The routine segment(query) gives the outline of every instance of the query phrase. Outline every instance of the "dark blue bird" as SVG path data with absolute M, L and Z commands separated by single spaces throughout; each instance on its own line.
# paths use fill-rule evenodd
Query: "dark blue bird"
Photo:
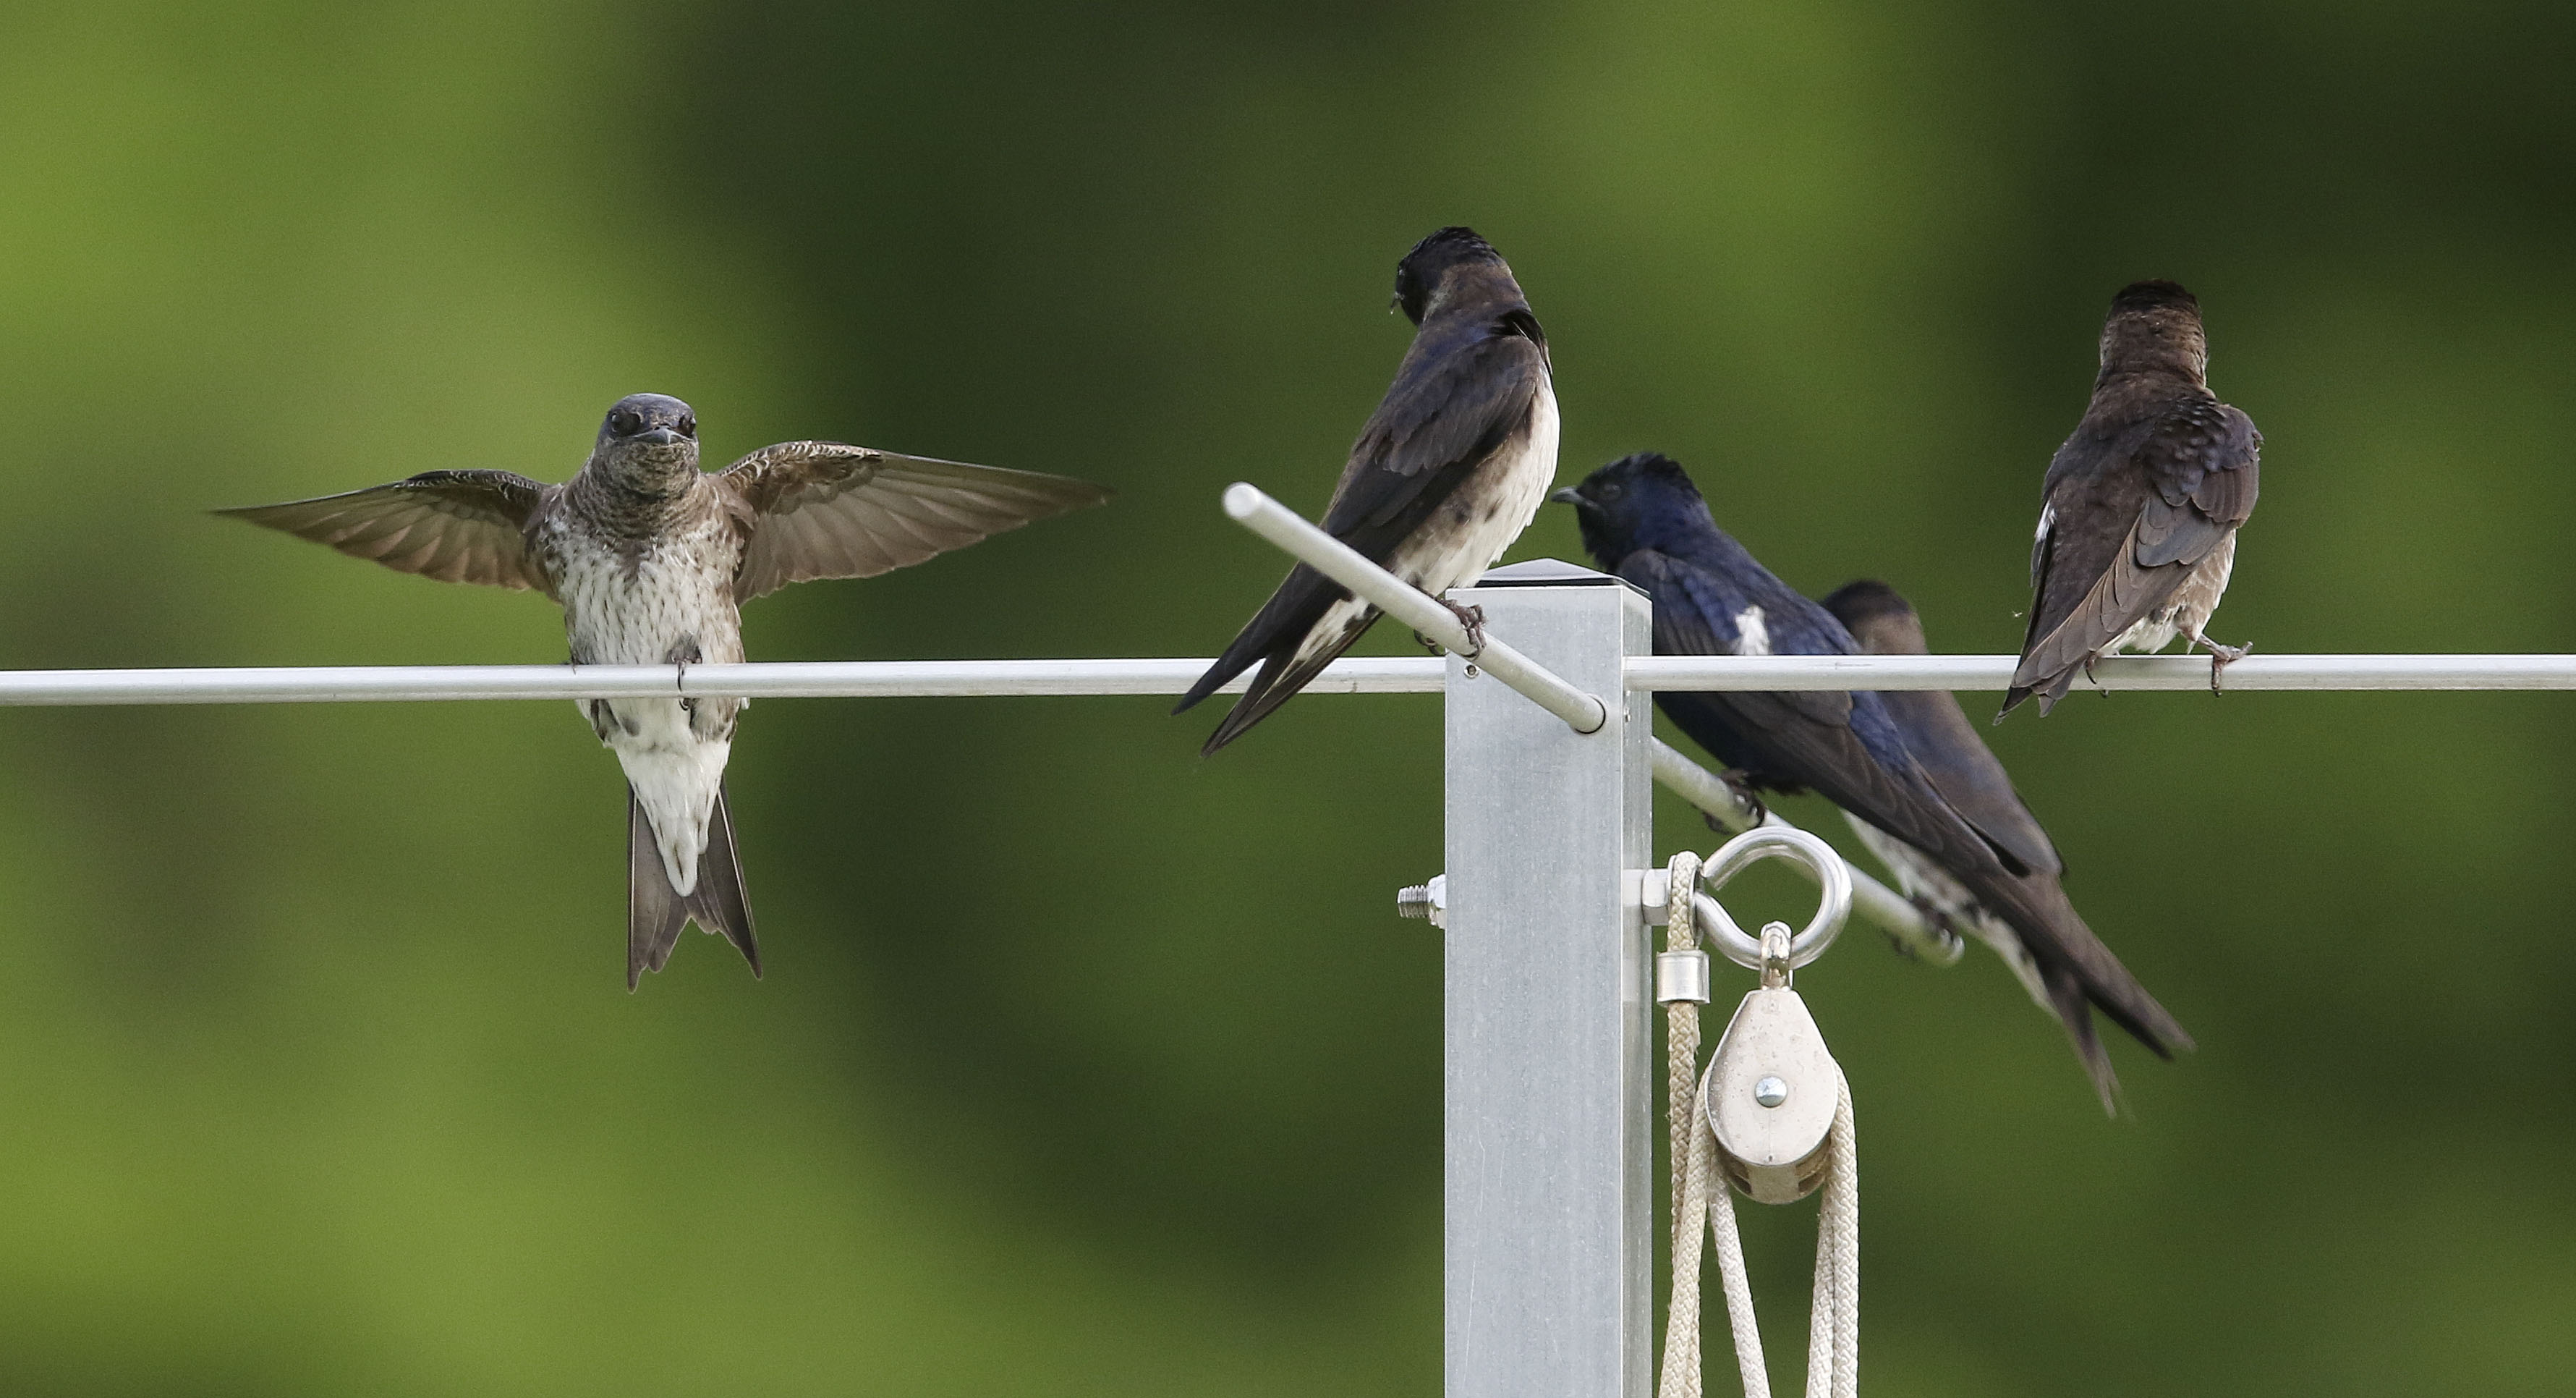
M 2056 884 L 2053 847 L 2042 860 L 2016 828 L 1988 830 L 1944 793 L 1939 764 L 1919 758 L 1887 697 L 1876 692 L 1664 692 L 1657 704 L 1686 734 L 1726 765 L 1731 779 L 1757 792 L 1815 792 L 1920 856 L 2017 936 L 2106 1105 L 2114 1106 L 2116 1082 L 2090 1016 L 2096 1006 L 2162 1057 L 2190 1045 L 2189 1036 L 2085 926 Z M 1702 496 L 1677 463 L 1651 452 L 1623 458 L 1550 498 L 1575 506 L 1586 547 L 1600 565 L 1641 589 L 1652 599 L 1656 653 L 1689 655 L 1854 654 L 1862 649 L 1834 614 L 1785 585 L 1716 525 Z
M 1545 337 L 1507 263 L 1471 229 L 1450 226 L 1425 237 L 1399 262 L 1394 301 L 1419 328 L 1383 399 L 1358 436 L 1321 522 L 1325 531 L 1434 598 L 1483 574 L 1527 527 L 1554 477 L 1560 428 Z M 1379 613 L 1309 566 L 1300 563 L 1172 712 L 1184 712 L 1257 663 L 1257 677 L 1203 746 L 1203 755 L 1227 744 L 1303 688 L 1368 629 Z M 1461 612 L 1472 635 L 1482 618 Z

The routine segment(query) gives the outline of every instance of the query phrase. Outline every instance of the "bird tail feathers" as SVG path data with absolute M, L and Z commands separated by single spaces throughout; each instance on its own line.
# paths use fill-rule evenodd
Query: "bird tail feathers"
M 693 892 L 683 896 L 673 888 L 651 823 L 630 785 L 629 798 L 629 989 L 635 990 L 644 971 L 662 971 L 688 922 L 695 920 L 702 929 L 725 938 L 742 953 L 757 978 L 762 970 L 723 787 L 718 787 Z
M 2117 1117 L 2121 1098 L 2119 1081 L 2093 1021 L 2091 1003 L 2080 979 L 2069 970 L 2053 969 L 2043 972 L 2051 1006 L 2060 1019 L 2081 1062 L 2098 1095 L 2106 1114 Z
M 1245 694 L 1231 709 L 1202 748 L 1202 757 L 1212 755 L 1278 708 L 1315 679 L 1321 671 L 1359 639 L 1380 614 L 1375 608 L 1348 598 L 1325 612 L 1312 628 L 1271 652 Z
M 1969 880 L 1969 892 L 1983 905 L 2015 930 L 2021 943 L 2036 958 L 2051 1006 L 2063 1022 L 2107 1109 L 2116 1109 L 2117 1082 L 2089 1015 L 2096 1008 L 2160 1057 L 2168 1059 L 2195 1046 L 2191 1036 L 2084 922 L 2053 877 L 2008 878 L 1997 875 Z
M 2046 716 L 2070 689 L 2081 666 L 2076 666 L 2027 684 L 2016 684 L 2008 689 L 2003 703 L 1995 719 L 1998 723 L 2023 702 L 2037 696 L 2041 716 Z
M 1289 637 L 1302 639 L 1337 600 L 1347 599 L 1347 593 L 1307 565 L 1298 564 L 1217 660 L 1172 709 L 1174 716 L 1192 708 L 1256 663 L 1271 659 Z

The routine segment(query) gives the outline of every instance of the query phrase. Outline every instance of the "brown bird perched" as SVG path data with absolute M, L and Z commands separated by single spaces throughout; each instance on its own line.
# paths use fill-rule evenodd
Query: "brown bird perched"
M 2051 839 L 2018 795 L 2008 775 L 1948 691 L 1887 691 L 1879 695 L 1908 748 L 1939 795 L 1987 842 L 2008 854 L 2026 871 L 2012 881 L 2022 906 L 1981 900 L 1931 856 L 1846 811 L 1855 834 L 1893 873 L 1906 894 L 1935 918 L 1984 942 L 2004 960 L 2038 1004 L 2062 1022 L 2107 1111 L 2115 1109 L 2118 1082 L 2090 1014 L 2095 1004 L 2162 1056 L 2193 1046 L 2190 1037 L 2078 915 L 2059 884 L 2065 867 Z M 1858 580 L 1822 600 L 1867 654 L 1929 654 L 1919 617 L 1906 599 L 1882 581 Z M 2010 919 L 2041 913 L 2049 938 L 2038 955 Z
M 2100 369 L 2086 414 L 2047 469 L 2032 561 L 2033 602 L 2023 651 L 1998 719 L 2035 693 L 2045 714 L 2080 672 L 2107 653 L 2157 651 L 2179 634 L 2213 654 L 2212 690 L 2225 666 L 2248 652 L 2208 640 L 2203 629 L 2227 588 L 2239 530 L 2256 505 L 2260 435 L 2246 414 L 2218 400 L 2206 385 L 2207 345 L 2196 298 L 2170 281 L 2141 281 L 2118 292 L 2100 341 Z
M 1104 502 L 1109 491 L 1069 478 L 899 455 L 840 443 L 801 441 L 765 446 L 716 474 L 700 471 L 696 416 L 683 401 L 641 393 L 621 400 L 607 414 L 588 460 L 570 482 L 549 485 L 502 470 L 436 470 L 370 489 L 283 504 L 219 511 L 433 579 L 542 591 L 563 606 L 573 664 L 733 663 L 743 660 L 739 604 L 795 581 L 880 575 L 1040 519 Z M 741 699 L 673 698 L 580 701 L 599 739 L 616 752 L 629 781 L 629 990 L 647 969 L 660 971 L 689 920 L 730 940 L 759 974 L 760 962 L 722 784 Z

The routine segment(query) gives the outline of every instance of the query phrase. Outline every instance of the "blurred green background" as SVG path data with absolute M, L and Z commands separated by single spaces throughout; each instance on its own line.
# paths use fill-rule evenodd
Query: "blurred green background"
M 1238 477 L 1313 513 L 1407 340 L 1384 309 L 1395 258 L 1435 225 L 1471 222 L 1510 256 L 1551 334 L 1566 422 L 1564 476 L 1645 447 L 1691 465 L 1725 525 L 1807 591 L 1877 573 L 1915 597 L 1941 650 L 2013 649 L 2040 472 L 2084 403 L 2101 310 L 2129 278 L 2176 277 L 2206 303 L 2217 389 L 2266 430 L 2266 489 L 2216 633 L 2272 651 L 2576 650 L 2569 372 L 2576 359 L 2574 13 L 2557 4 L 2034 3 L 1047 5 L 13 4 L 0 8 L 0 390 L 11 507 L 0 515 L 0 666 L 557 661 L 560 622 L 543 601 L 404 578 L 202 513 L 457 465 L 568 475 L 611 399 L 651 388 L 695 403 L 714 456 L 808 435 L 1101 479 L 1120 500 L 883 580 L 799 587 L 751 609 L 759 659 L 1213 654 L 1283 569 L 1214 507 Z M 732 787 L 770 978 L 699 937 L 633 998 L 622 989 L 620 776 L 567 703 L 19 710 L 0 718 L 0 1390 L 76 1394 L 1428 1394 L 1439 1381 L 1438 950 L 1389 895 L 1439 867 L 1439 707 L 1423 697 L 1311 698 L 1211 762 L 1156 699 L 762 702 L 746 717 Z M 2081 696 L 1993 735 L 2067 855 L 2074 898 L 2203 1045 L 2175 1066 L 2118 1045 L 2133 1117 L 2106 1123 L 2057 1032 L 1986 955 L 1942 973 L 1855 938 L 1801 982 L 1854 1081 L 1868 1138 L 1868 1379 L 1876 1394 L 2563 1393 L 2576 1360 L 2576 943 L 2568 935 L 2576 710 L 2565 695 Z M 1813 1228 L 1809 1208 L 1753 1220 L 1756 1279 L 1793 1374 Z M 1551 510 L 1514 554 L 1578 556 L 1571 521 Z M 1668 805 L 1657 853 L 1715 839 Z

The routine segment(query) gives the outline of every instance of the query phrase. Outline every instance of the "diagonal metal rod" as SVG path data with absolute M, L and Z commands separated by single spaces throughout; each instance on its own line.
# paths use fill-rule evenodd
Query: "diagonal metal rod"
M 1929 924 L 1914 903 L 1847 860 L 1852 886 L 1852 912 L 1882 929 L 1904 951 L 1917 959 L 1944 966 L 1955 964 L 1963 955 L 1964 943 Z M 1651 739 L 1652 768 L 1655 779 L 1734 834 L 1761 825 L 1797 828 L 1774 812 L 1764 811 L 1761 819 L 1721 778 L 1660 739 Z M 1813 882 L 1813 872 L 1796 860 L 1782 861 Z
M 1228 515 L 1402 623 L 1454 653 L 1472 659 L 1476 666 L 1563 720 L 1579 733 L 1597 733 L 1608 721 L 1605 701 L 1572 685 L 1490 635 L 1475 645 L 1458 617 L 1448 607 L 1374 563 L 1249 484 L 1239 482 L 1227 488 L 1222 501 Z

